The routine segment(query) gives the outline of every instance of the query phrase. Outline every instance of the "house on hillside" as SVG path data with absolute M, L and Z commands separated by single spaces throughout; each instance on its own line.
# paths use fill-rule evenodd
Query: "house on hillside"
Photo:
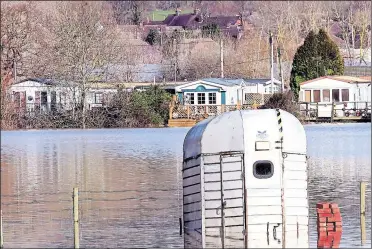
M 344 115 L 342 108 L 363 109 L 371 105 L 371 79 L 366 78 L 366 79 L 348 76 L 325 76 L 300 83 L 299 101 L 308 103 L 309 107 L 313 109 L 318 105 L 319 110 L 318 117 L 326 117 L 330 116 L 333 102 L 335 105 L 336 113 L 339 117 Z
M 78 105 L 81 99 L 81 91 L 77 83 L 69 82 L 58 82 L 50 79 L 36 78 L 27 78 L 9 86 L 8 93 L 16 108 L 21 111 L 34 112 L 45 112 L 65 110 L 71 110 Z M 87 92 L 86 102 L 88 105 L 88 109 L 99 107 L 103 107 L 109 101 L 112 94 L 116 93 L 117 88 L 111 84 L 110 85 L 99 83 L 91 83 Z
M 219 29 L 226 35 L 240 39 L 242 35 L 243 31 L 243 24 L 241 15 L 226 16 L 205 17 L 196 9 L 193 13 L 181 14 L 179 9 L 177 9 L 174 14 L 168 15 L 164 21 L 149 21 L 143 24 L 145 32 L 151 29 L 156 29 L 160 31 L 173 30 L 171 29 L 184 30 L 197 30 L 199 31 L 205 26 L 213 24 L 216 24 Z
M 176 86 L 175 89 L 179 103 L 187 105 L 223 105 L 252 104 L 250 97 L 256 94 L 260 96 L 260 99 L 263 95 L 268 94 L 267 90 L 270 86 L 270 80 L 264 79 L 236 79 L 214 78 L 206 78 Z M 274 79 L 275 87 L 280 89 L 280 82 Z

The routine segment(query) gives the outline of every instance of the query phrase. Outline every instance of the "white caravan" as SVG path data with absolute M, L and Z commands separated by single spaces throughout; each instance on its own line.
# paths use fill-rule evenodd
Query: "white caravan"
M 303 126 L 294 116 L 283 110 L 265 109 L 267 110 L 248 110 L 228 112 L 201 122 L 194 126 L 188 133 L 184 141 L 183 162 L 183 216 L 184 248 L 191 248 L 308 248 L 308 219 L 309 213 L 307 189 L 307 177 L 306 136 Z

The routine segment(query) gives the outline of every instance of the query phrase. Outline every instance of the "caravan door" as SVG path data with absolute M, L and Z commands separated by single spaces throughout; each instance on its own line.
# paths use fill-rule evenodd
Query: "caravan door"
M 259 112 L 246 112 L 244 119 L 248 121 L 244 123 L 245 154 L 246 186 L 247 198 L 246 200 L 248 248 L 282 248 L 282 210 L 281 191 L 282 185 L 281 181 L 282 173 L 282 163 L 280 151 L 277 147 L 281 145 L 277 143 L 279 135 L 275 112 L 268 112 L 264 115 Z
M 228 152 L 218 155 L 206 155 L 203 157 L 204 179 L 205 221 L 205 247 L 210 248 L 214 247 L 221 248 L 246 248 L 245 230 L 244 175 L 244 157 L 243 153 Z

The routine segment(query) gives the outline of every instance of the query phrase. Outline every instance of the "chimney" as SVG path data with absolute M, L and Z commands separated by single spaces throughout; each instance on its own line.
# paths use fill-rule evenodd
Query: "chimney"
M 178 15 L 179 17 L 180 11 L 180 9 L 178 7 L 175 12 L 177 17 Z

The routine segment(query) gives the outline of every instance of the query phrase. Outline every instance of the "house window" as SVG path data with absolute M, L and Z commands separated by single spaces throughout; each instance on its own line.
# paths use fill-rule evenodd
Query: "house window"
M 205 104 L 205 93 L 197 93 L 198 103 L 199 104 Z
M 332 99 L 334 102 L 338 102 L 340 101 L 339 94 L 339 89 L 332 89 Z
M 253 166 L 253 175 L 257 178 L 262 179 L 266 179 L 272 177 L 274 172 L 274 168 L 272 162 L 264 160 L 262 161 L 256 161 Z
M 194 93 L 186 93 L 185 99 L 185 103 L 188 104 L 194 104 Z
M 320 90 L 314 90 L 313 93 L 314 102 L 320 102 Z
M 20 96 L 20 92 L 13 92 L 13 97 L 14 105 L 15 103 L 16 107 L 19 107 L 20 105 L 20 101 L 21 97 Z
M 208 93 L 209 99 L 209 104 L 216 104 L 216 93 Z
M 95 93 L 94 97 L 94 101 L 96 104 L 100 104 L 103 103 L 103 93 Z
M 305 90 L 305 102 L 311 102 L 311 90 Z
M 324 89 L 323 92 L 323 102 L 330 102 L 330 90 L 328 89 Z
M 349 101 L 349 89 L 342 89 L 342 101 Z

